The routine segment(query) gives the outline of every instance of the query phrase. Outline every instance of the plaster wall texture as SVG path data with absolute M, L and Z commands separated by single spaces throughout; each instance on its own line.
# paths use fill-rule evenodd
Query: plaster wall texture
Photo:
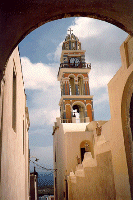
M 57 168 L 57 176 L 55 175 L 57 178 L 57 188 L 58 198 L 56 199 L 62 199 L 64 198 L 65 184 L 65 180 L 67 175 L 69 175 L 70 171 L 76 169 L 77 159 L 76 160 L 77 154 L 80 158 L 80 144 L 83 140 L 87 140 L 92 141 L 92 135 L 87 135 L 89 134 L 82 131 L 84 130 L 85 132 L 86 125 L 89 123 L 57 123 L 57 126 L 60 128 L 57 128 L 54 134 L 53 140 L 53 144 L 54 156 L 55 154 L 55 148 L 56 150 L 56 163 L 55 160 L 55 156 L 54 159 L 54 168 Z
M 65 134 L 66 148 L 66 160 L 67 158 L 66 168 L 67 170 L 66 175 L 69 175 L 70 171 L 74 171 L 76 170 L 77 162 L 77 155 L 80 159 L 81 157 L 80 146 L 81 142 L 85 140 L 85 141 L 89 141 L 89 145 L 92 151 L 93 154 L 93 149 L 92 149 L 93 147 L 92 146 L 93 134 L 88 132 L 82 131 L 80 132 L 68 132 Z
M 120 68 L 116 74 L 108 84 L 109 98 L 110 105 L 111 121 L 111 133 L 110 137 L 111 137 L 110 141 L 112 156 L 113 167 L 115 184 L 116 194 L 117 199 L 131 199 L 130 192 L 129 176 L 128 172 L 126 156 L 123 133 L 122 124 L 122 118 L 121 114 L 122 110 L 121 109 L 122 101 L 122 97 L 125 85 L 128 78 L 132 72 L 133 70 L 133 62 L 129 67 L 127 64 L 127 53 L 125 47 L 125 41 L 121 46 L 120 48 L 122 64 L 121 68 Z M 125 97 L 128 98 L 128 97 L 129 96 Z
M 72 200 L 78 200 L 82 199 L 86 200 L 91 199 L 115 199 L 115 189 L 114 185 L 113 172 L 111 160 L 112 160 L 111 155 L 111 151 L 107 151 L 109 152 L 100 153 L 102 154 L 97 155 L 96 160 L 97 165 L 93 167 L 87 167 L 83 168 L 84 172 L 84 177 L 76 175 L 76 171 L 75 174 L 75 181 L 72 181 L 71 177 L 70 175 L 68 179 L 69 195 L 69 199 Z
M 60 199 L 64 198 L 64 192 L 66 191 L 65 184 L 65 179 L 68 181 L 69 199 L 81 199 L 83 198 L 87 200 L 89 196 L 91 200 L 92 199 L 96 199 L 100 198 L 105 199 L 112 198 L 110 199 L 115 199 L 115 192 L 113 172 L 112 159 L 109 138 L 110 140 L 110 121 L 100 121 L 98 122 L 102 127 L 102 132 L 100 136 L 97 136 L 96 133 L 97 122 L 94 121 L 87 123 L 68 123 L 60 124 L 59 120 L 58 118 L 56 124 L 57 128 L 54 134 L 54 152 L 56 147 L 56 159 L 55 168 L 57 168 L 57 188 L 58 194 L 56 199 Z M 78 165 L 77 160 L 77 156 L 81 159 L 80 144 L 84 141 L 88 141 L 91 149 L 90 157 L 84 157 L 83 163 Z
M 83 172 L 81 173 L 80 171 L 80 174 L 77 166 L 76 169 L 72 175 L 71 172 L 69 176 L 68 177 L 68 188 L 69 198 L 70 200 L 74 199 L 78 200 L 82 199 L 86 200 L 91 199 L 115 199 L 116 197 L 114 178 L 113 172 L 112 157 L 110 146 L 110 142 L 105 139 L 105 136 L 107 132 L 107 136 L 106 138 L 109 139 L 110 132 L 110 121 L 107 122 L 103 121 L 99 122 L 99 125 L 101 122 L 102 128 L 102 132 L 100 136 L 96 136 L 96 130 L 95 130 L 97 122 L 94 122 L 94 121 L 87 125 L 87 129 L 92 131 L 92 136 L 95 136 L 91 138 L 94 140 L 92 140 L 94 147 L 93 146 L 94 153 L 94 157 L 90 156 L 91 155 L 85 153 L 84 159 L 82 163 L 82 168 L 79 170 Z M 87 134 L 90 133 L 88 130 Z
M 3 99 L 3 103 L 2 107 L 3 111 L 2 120 L 2 131 L 1 162 L 1 199 L 3 200 L 7 199 L 24 200 L 29 198 L 28 191 L 28 164 L 29 160 L 28 155 L 29 154 L 28 149 L 28 130 L 29 124 L 28 119 L 25 112 L 26 104 L 26 99 L 22 74 L 19 53 L 18 48 L 16 48 L 8 61 L 5 71 L 4 81 L 3 88 L 3 94 L 1 94 Z M 16 131 L 13 130 L 12 125 L 12 121 L 13 87 L 13 66 L 16 73 Z
M 57 183 L 55 187 L 54 188 L 55 191 L 56 189 L 55 196 L 58 196 L 58 199 L 63 199 L 64 197 L 64 195 L 62 191 L 64 191 L 64 184 L 63 186 L 64 182 L 65 170 L 66 161 L 65 152 L 65 148 L 64 133 L 62 124 L 60 124 L 59 127 L 60 128 L 56 130 L 54 135 L 53 140 L 54 148 L 53 146 L 54 156 L 54 161 L 55 161 L 55 154 L 56 154 L 56 162 L 55 162 L 54 163 L 54 168 L 57 169 L 57 172 L 55 172 L 55 176 L 57 180 L 56 181 Z M 56 150 L 56 153 L 55 152 Z

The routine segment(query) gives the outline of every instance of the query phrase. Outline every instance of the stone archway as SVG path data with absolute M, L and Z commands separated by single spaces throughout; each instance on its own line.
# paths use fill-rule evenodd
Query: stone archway
M 132 166 L 133 160 L 133 131 L 131 122 L 133 119 L 132 120 L 133 114 L 133 109 L 132 111 L 133 101 L 133 71 L 128 78 L 124 88 L 121 105 L 121 113 L 122 123 L 123 133 L 125 149 L 127 162 L 128 170 L 129 177 L 130 187 L 132 197 L 133 199 L 133 164 Z
M 51 1 L 43 0 L 29 0 L 17 1 L 13 0 L 9 2 L 9 1 L 5 0 L 1 0 L 0 5 L 1 12 L 0 19 L 0 45 L 1 43 L 0 53 L 1 57 L 0 62 L 0 67 L 2 72 L 7 60 L 16 46 L 17 46 L 20 41 L 33 30 L 46 23 L 50 21 L 67 17 L 79 16 L 90 17 L 106 21 L 113 24 L 127 32 L 132 35 L 133 33 L 133 25 L 132 21 L 133 15 L 133 5 L 131 0 L 123 1 L 125 0 L 116 0 L 112 2 L 112 0 L 107 1 L 105 0 L 99 1 L 95 0 L 89 1 L 91 0 L 70 0 L 72 1 L 66 0 L 49 0 Z

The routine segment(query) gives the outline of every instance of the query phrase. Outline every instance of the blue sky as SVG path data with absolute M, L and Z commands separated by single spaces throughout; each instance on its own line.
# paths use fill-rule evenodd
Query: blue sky
M 90 89 L 91 95 L 94 95 L 94 116 L 95 120 L 110 120 L 110 115 L 107 84 L 121 66 L 120 52 L 119 48 L 123 41 L 127 38 L 128 34 L 116 27 L 108 23 L 98 20 L 90 18 L 81 18 L 69 18 L 57 20 L 48 23 L 40 27 L 32 32 L 19 44 L 19 48 L 21 59 L 24 80 L 27 98 L 27 103 L 29 110 L 30 119 L 29 140 L 31 155 L 39 158 L 39 163 L 44 166 L 49 168 L 53 168 L 53 152 L 52 147 L 53 143 L 52 132 L 52 127 L 57 116 L 59 118 L 59 108 L 58 104 L 60 99 L 60 84 L 57 80 L 57 75 L 60 62 L 61 49 L 61 45 L 65 38 L 66 37 L 68 28 L 72 28 L 73 32 L 80 40 L 82 49 L 86 51 L 86 62 L 90 62 L 92 67 L 89 75 L 90 81 Z M 31 165 L 31 170 L 33 170 L 33 165 Z

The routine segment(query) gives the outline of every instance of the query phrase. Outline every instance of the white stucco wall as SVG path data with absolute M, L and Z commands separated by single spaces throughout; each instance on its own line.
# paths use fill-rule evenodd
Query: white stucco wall
M 27 185 L 28 177 L 28 164 L 29 160 L 28 155 L 28 140 L 27 121 L 25 113 L 26 103 L 26 98 L 25 94 L 23 81 L 20 60 L 18 46 L 13 52 L 11 56 L 8 61 L 5 71 L 4 81 L 3 88 L 3 105 L 2 128 L 2 136 L 1 159 L 1 200 L 9 199 L 22 200 L 28 199 L 28 183 Z M 15 133 L 12 127 L 12 112 L 13 80 L 13 67 L 15 68 L 16 74 L 16 129 Z M 24 121 L 24 137 L 23 134 L 23 119 Z M 24 143 L 24 154 L 23 151 L 23 141 Z
M 55 132 L 54 135 L 53 144 L 54 154 L 55 156 L 55 146 L 56 148 L 56 164 L 54 161 L 54 168 L 57 168 L 57 187 L 58 199 L 63 199 L 64 197 L 63 191 L 65 191 L 65 179 L 67 179 L 67 174 L 68 176 L 71 170 L 75 171 L 77 164 L 77 160 L 76 156 L 81 157 L 80 152 L 80 143 L 85 140 L 88 140 L 92 142 L 93 134 L 86 131 L 85 133 L 85 130 L 88 123 L 58 123 L 57 125 L 58 127 Z
M 117 199 L 131 199 L 130 190 L 129 177 L 127 165 L 126 154 L 125 150 L 123 133 L 122 124 L 121 108 L 122 104 L 122 97 L 125 85 L 128 78 L 131 73 L 132 73 L 133 69 L 133 62 L 131 65 L 127 66 L 127 57 L 125 47 L 125 41 L 121 46 L 120 48 L 122 64 L 121 68 L 118 71 L 112 79 L 108 84 L 109 98 L 110 106 L 111 120 L 110 124 L 111 130 L 110 141 L 112 156 L 113 168 L 114 172 L 114 176 L 116 192 Z M 128 97 L 129 96 L 125 97 L 128 98 Z

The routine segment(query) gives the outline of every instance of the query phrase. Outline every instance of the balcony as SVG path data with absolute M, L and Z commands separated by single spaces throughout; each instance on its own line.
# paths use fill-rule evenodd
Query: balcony
M 60 69 L 65 68 L 71 68 L 84 69 L 91 69 L 91 63 L 83 63 L 77 64 L 79 63 L 60 63 L 59 71 L 58 72 L 58 77 L 59 75 Z
M 81 64 L 73 63 L 60 63 L 60 68 L 87 68 L 91 69 L 91 63 L 79 63 Z

